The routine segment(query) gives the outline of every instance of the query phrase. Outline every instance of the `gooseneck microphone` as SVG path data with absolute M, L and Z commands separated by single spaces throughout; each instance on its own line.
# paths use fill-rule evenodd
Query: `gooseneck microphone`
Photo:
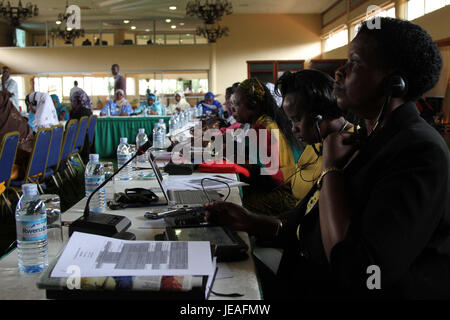
M 90 202 L 93 196 L 118 174 L 126 166 L 138 156 L 143 155 L 152 146 L 152 142 L 148 141 L 143 145 L 139 147 L 135 155 L 134 155 L 121 167 L 112 175 L 107 179 L 90 194 L 86 202 L 83 216 L 72 222 L 69 226 L 69 237 L 75 231 L 112 237 L 124 232 L 131 226 L 131 221 L 126 217 L 117 215 L 101 213 L 91 213 L 89 207 Z

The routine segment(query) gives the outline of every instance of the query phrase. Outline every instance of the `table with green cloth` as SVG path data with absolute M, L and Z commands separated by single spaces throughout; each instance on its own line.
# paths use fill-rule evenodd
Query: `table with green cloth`
M 133 116 L 129 117 L 121 116 L 115 117 L 98 117 L 95 130 L 95 147 L 96 153 L 98 153 L 100 158 L 115 158 L 118 144 L 119 145 L 121 137 L 128 137 L 128 144 L 135 144 L 137 134 L 139 128 L 144 128 L 147 135 L 151 140 L 152 136 L 152 131 L 156 123 L 158 123 L 160 119 L 164 119 L 167 129 L 170 116 L 149 116 L 145 117 Z

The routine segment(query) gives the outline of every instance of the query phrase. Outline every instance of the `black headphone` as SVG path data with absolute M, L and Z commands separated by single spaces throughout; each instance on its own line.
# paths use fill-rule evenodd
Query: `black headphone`
M 385 92 L 387 96 L 394 97 L 401 97 L 405 95 L 407 91 L 407 84 L 403 77 L 399 74 L 393 74 L 389 76 L 388 76 L 385 81 Z
M 29 101 L 29 98 L 30 94 L 26 96 L 26 100 L 29 104 L 33 106 L 37 106 L 36 94 L 35 92 L 33 101 Z
M 314 125 L 318 140 L 321 142 L 323 142 L 323 138 L 322 138 L 319 125 L 323 120 L 323 116 L 319 114 L 311 114 L 310 116 L 314 124 Z M 314 150 L 318 156 L 322 155 L 322 152 L 323 150 L 321 146 L 320 150 L 317 150 L 314 143 L 313 142 L 312 146 Z

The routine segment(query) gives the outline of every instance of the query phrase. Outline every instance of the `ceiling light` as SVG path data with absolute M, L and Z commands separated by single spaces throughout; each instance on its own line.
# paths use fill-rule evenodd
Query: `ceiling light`
M 130 20 L 123 20 L 123 23 L 126 24 L 130 23 Z
M 131 29 L 134 30 L 136 29 L 136 26 L 131 26 Z
M 171 19 L 166 19 L 165 21 L 168 23 L 172 22 L 171 21 Z
M 149 32 L 151 30 L 149 29 L 145 29 L 146 32 Z
M 186 24 L 182 22 L 178 24 L 181 26 L 184 26 Z
M 175 10 L 178 8 L 175 6 L 170 6 L 169 9 L 171 10 Z
M 60 25 L 62 22 L 63 21 L 57 20 L 56 23 L 58 25 Z
M 176 29 L 176 25 L 172 25 L 171 27 L 172 29 Z
M 188 34 L 186 34 L 187 37 L 188 35 L 188 37 L 192 35 Z

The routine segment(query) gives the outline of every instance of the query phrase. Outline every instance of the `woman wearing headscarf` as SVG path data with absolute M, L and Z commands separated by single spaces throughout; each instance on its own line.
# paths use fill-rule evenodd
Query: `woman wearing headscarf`
M 52 94 L 51 97 L 53 101 L 57 114 L 59 121 L 68 121 L 70 117 L 69 116 L 69 112 L 68 114 L 67 110 L 60 102 L 58 95 L 54 94 Z
M 33 126 L 33 131 L 36 132 L 42 128 L 49 128 L 53 126 L 59 124 L 57 113 L 51 97 L 47 93 L 37 92 L 33 92 L 27 96 L 25 100 L 27 106 L 34 115 Z
M 153 115 L 162 115 L 162 106 L 157 97 L 153 94 L 149 92 L 147 92 L 147 100 L 139 105 L 139 106 L 135 111 L 136 114 L 140 114 L 146 109 L 148 114 Z
M 10 93 L 7 91 L 0 91 L 0 142 L 5 134 L 15 131 L 19 131 L 19 138 L 15 162 L 18 166 L 14 166 L 11 178 L 16 179 L 20 176 L 19 167 L 25 168 L 33 148 L 34 138 L 33 131 L 27 123 L 27 119 L 23 117 L 15 107 L 10 100 Z M 3 188 L 0 184 L 0 195 Z
M 208 92 L 205 96 L 205 99 L 201 101 L 197 104 L 197 107 L 202 105 L 203 113 L 204 115 L 208 111 L 218 114 L 222 112 L 223 112 L 223 107 L 219 101 L 215 99 L 214 100 L 214 95 L 212 92 Z
M 172 113 L 183 111 L 187 109 L 191 108 L 191 106 L 186 100 L 183 92 L 181 91 L 176 91 L 174 97 L 176 102 L 170 105 L 168 110 L 168 114 L 174 114 Z
M 294 173 L 296 164 L 302 152 L 303 148 L 292 133 L 290 122 L 282 110 L 278 107 L 269 90 L 256 77 L 242 81 L 234 93 L 233 116 L 239 123 L 248 124 L 254 133 L 245 137 L 245 148 L 249 151 L 245 158 L 246 163 L 242 165 L 250 171 L 250 177 L 240 176 L 240 180 L 250 185 L 242 189 L 244 206 L 253 212 L 269 215 L 277 215 L 293 207 L 297 201 L 288 187 L 282 188 L 288 178 Z M 251 146 L 256 146 L 256 154 L 251 153 Z M 264 146 L 266 150 L 262 151 Z
M 109 109 L 109 115 L 112 116 L 128 116 L 135 112 L 133 110 L 129 103 L 125 98 L 125 94 L 123 90 L 122 89 L 118 89 L 117 91 L 116 89 L 115 97 L 114 101 L 109 101 L 101 111 L 99 115 L 103 116 L 107 115 Z
M 71 102 L 70 120 L 71 119 L 79 119 L 84 116 L 88 116 L 92 115 L 92 109 L 91 111 L 92 102 L 90 98 L 83 89 L 79 89 L 72 94 L 70 98 Z

